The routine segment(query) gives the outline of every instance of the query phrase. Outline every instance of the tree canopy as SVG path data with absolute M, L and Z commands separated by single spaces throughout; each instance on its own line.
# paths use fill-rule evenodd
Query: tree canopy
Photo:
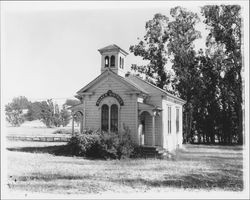
M 169 14 L 171 19 L 162 14 L 155 14 L 152 20 L 146 21 L 146 33 L 143 39 L 136 45 L 130 46 L 130 51 L 136 56 L 140 56 L 145 60 L 149 61 L 148 65 L 142 66 L 132 65 L 131 69 L 140 75 L 145 74 L 147 80 L 159 87 L 174 93 L 187 101 L 184 107 L 184 138 L 187 142 L 192 140 L 194 135 L 198 135 L 203 142 L 214 143 L 216 139 L 223 143 L 231 143 L 235 139 L 238 143 L 242 143 L 242 83 L 241 72 L 242 66 L 241 43 L 241 26 L 240 7 L 235 5 L 223 5 L 219 6 L 205 6 L 201 8 L 201 13 L 205 19 L 202 23 L 206 24 L 209 34 L 206 39 L 206 50 L 194 50 L 194 42 L 201 37 L 200 31 L 196 30 L 196 26 L 200 21 L 198 14 L 187 10 L 181 7 L 176 7 L 171 9 Z M 166 67 L 171 63 L 171 68 Z

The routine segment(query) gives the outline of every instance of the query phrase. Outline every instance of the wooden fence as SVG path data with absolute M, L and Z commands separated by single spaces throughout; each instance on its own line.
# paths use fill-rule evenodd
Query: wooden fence
M 71 137 L 63 137 L 55 136 L 57 137 L 53 136 L 7 136 L 7 139 L 10 140 L 28 141 L 47 142 L 65 142 L 69 141 Z

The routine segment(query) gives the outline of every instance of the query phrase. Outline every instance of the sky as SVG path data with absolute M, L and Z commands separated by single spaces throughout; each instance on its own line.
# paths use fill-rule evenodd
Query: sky
M 64 103 L 67 98 L 73 98 L 77 91 L 83 87 L 100 74 L 101 55 L 97 50 L 111 44 L 116 44 L 128 52 L 130 45 L 134 45 L 138 43 L 138 38 L 143 38 L 145 31 L 145 22 L 153 18 L 154 14 L 161 13 L 169 17 L 169 9 L 175 6 L 180 5 L 191 11 L 199 13 L 199 7 L 205 4 L 197 1 L 182 2 L 180 1 L 173 2 L 169 1 L 153 2 L 125 2 L 119 1 L 105 2 L 101 1 L 97 2 L 84 2 L 78 1 L 74 2 L 60 1 L 48 2 L 50 1 L 40 2 L 1 2 L 1 58 L 1 84 L 2 100 L 5 102 L 10 102 L 12 98 L 20 95 L 25 96 L 31 101 L 37 101 L 52 98 L 60 104 Z M 201 22 L 196 28 L 202 32 L 202 39 L 195 43 L 197 49 L 205 47 L 205 38 L 208 32 L 205 29 L 205 25 Z M 142 63 L 141 58 L 133 56 L 131 52 L 126 58 L 126 69 L 129 70 L 131 64 L 138 64 Z

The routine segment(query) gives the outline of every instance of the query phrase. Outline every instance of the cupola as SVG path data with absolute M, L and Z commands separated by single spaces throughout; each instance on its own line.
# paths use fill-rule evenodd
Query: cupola
M 100 52 L 101 56 L 101 73 L 109 69 L 116 73 L 117 74 L 124 77 L 125 76 L 125 72 L 124 68 L 125 64 L 125 57 L 129 54 L 124 50 L 122 49 L 118 46 L 114 44 L 107 46 L 98 50 Z

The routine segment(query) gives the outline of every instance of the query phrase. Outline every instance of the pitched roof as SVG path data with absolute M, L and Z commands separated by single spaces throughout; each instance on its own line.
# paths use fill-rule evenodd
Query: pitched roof
M 97 50 L 101 53 L 105 51 L 118 50 L 122 52 L 126 55 L 128 55 L 128 53 L 124 50 L 115 44 L 111 44 L 113 45 L 109 45 L 100 49 Z
M 146 90 L 147 93 L 149 93 L 151 92 L 147 90 L 148 86 L 156 89 L 164 95 L 166 95 L 174 98 L 184 103 L 186 102 L 186 101 L 166 91 L 154 85 L 149 82 L 144 80 L 137 76 L 131 75 L 131 74 L 125 78 L 128 79 L 132 82 L 138 85 L 139 88 Z
M 145 94 L 148 94 L 148 92 L 142 88 L 137 85 L 136 83 L 132 82 L 129 80 L 123 77 L 118 75 L 111 70 L 112 69 L 107 68 L 106 71 L 105 71 L 102 73 L 92 81 L 84 87 L 78 91 L 77 90 L 77 94 L 80 94 L 86 91 L 92 86 L 97 83 L 104 77 L 108 75 L 114 76 L 114 77 L 118 78 L 127 85 L 134 89 L 135 90 L 141 92 Z
M 109 75 L 113 76 L 117 78 L 129 86 L 137 91 L 141 92 L 147 95 L 150 95 L 151 91 L 147 88 L 151 87 L 155 89 L 160 93 L 163 95 L 169 96 L 182 102 L 183 103 L 187 102 L 186 101 L 164 90 L 138 77 L 133 75 L 129 75 L 125 77 L 120 76 L 113 72 L 111 69 L 107 68 L 107 70 L 105 71 L 88 84 L 77 92 L 77 94 L 80 94 L 86 91 L 92 86 L 97 83 L 104 77 Z

